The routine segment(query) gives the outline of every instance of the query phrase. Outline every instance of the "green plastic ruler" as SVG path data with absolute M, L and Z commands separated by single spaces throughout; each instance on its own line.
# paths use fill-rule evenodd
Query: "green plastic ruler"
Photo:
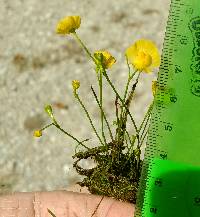
M 158 77 L 158 87 L 155 99 L 145 153 L 140 183 L 137 198 L 135 216 L 140 217 L 200 217 L 200 0 L 172 0 L 167 24 L 159 74 Z

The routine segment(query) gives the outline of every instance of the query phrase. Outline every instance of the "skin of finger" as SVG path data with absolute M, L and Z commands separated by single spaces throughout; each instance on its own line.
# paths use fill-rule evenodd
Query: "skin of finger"
M 128 203 L 122 203 L 120 202 L 115 200 L 113 201 L 118 202 L 120 203 L 114 203 L 115 206 L 110 206 L 109 211 L 110 212 L 108 212 L 102 206 L 103 205 L 104 201 L 100 203 L 102 204 L 100 207 L 99 205 L 98 211 L 97 213 L 101 212 L 101 216 L 100 214 L 99 216 L 103 217 L 107 215 L 114 216 L 118 217 L 120 213 L 121 215 L 121 211 L 119 214 L 119 209 L 120 211 L 122 206 L 122 212 L 123 212 L 121 216 L 122 217 L 124 214 L 126 217 L 130 215 L 132 217 L 134 216 L 134 206 L 132 204 Z M 80 185 L 76 184 L 74 185 L 69 186 L 65 189 L 61 189 L 64 190 L 75 192 L 84 193 L 90 194 L 90 193 L 86 187 L 81 187 Z M 124 212 L 124 209 L 126 209 L 126 205 L 130 205 L 129 206 Z M 128 213 L 129 211 L 130 208 L 130 214 Z M 106 202 L 107 200 L 109 198 L 106 198 Z M 105 214 L 106 212 L 108 213 L 107 214 Z M 125 206 L 123 205 L 126 204 Z M 105 213 L 103 213 L 104 211 Z M 113 209 L 110 209 L 111 208 Z
M 47 208 L 51 210 L 57 217 L 70 217 L 74 216 L 79 217 L 91 217 L 94 211 L 98 205 L 102 197 L 95 195 L 82 193 L 82 194 L 74 192 L 66 191 L 54 191 L 50 192 L 43 192 L 21 193 L 17 192 L 10 195 L 5 195 L 0 197 L 0 217 L 6 217 L 11 215 L 21 217 L 34 217 L 36 216 L 47 217 L 52 215 L 48 214 Z M 134 213 L 134 208 L 133 204 L 126 203 L 115 200 L 111 198 L 105 197 L 101 202 L 98 208 L 95 216 L 102 217 L 133 217 Z
M 34 195 L 31 193 L 18 193 L 17 195 L 13 193 L 8 194 L 10 195 L 1 195 L 0 198 L 0 217 L 7 217 L 11 216 L 16 217 L 14 216 L 21 217 L 35 217 L 34 212 L 33 202 L 34 200 Z

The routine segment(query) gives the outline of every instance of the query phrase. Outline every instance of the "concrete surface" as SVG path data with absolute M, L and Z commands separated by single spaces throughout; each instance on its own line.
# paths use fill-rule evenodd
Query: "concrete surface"
M 126 48 L 136 40 L 142 38 L 147 38 L 155 41 L 161 53 L 163 43 L 166 24 L 169 8 L 170 0 L 108 0 L 62 0 L 58 1 L 54 0 L 0 0 L 0 125 L 0 193 L 12 191 L 54 190 L 65 188 L 82 179 L 72 167 L 73 161 L 72 156 L 75 148 L 76 142 L 53 127 L 46 130 L 41 138 L 36 138 L 32 136 L 34 130 L 42 127 L 51 121 L 44 111 L 44 105 L 52 104 L 56 118 L 63 128 L 81 140 L 91 138 L 87 145 L 92 147 L 99 144 L 86 116 L 82 109 L 72 95 L 71 80 L 78 79 L 81 83 L 79 93 L 93 120 L 100 134 L 100 119 L 98 107 L 90 90 L 91 83 L 98 94 L 96 75 L 92 64 L 80 47 L 71 36 L 63 37 L 55 34 L 54 30 L 59 19 L 69 15 L 80 15 L 82 19 L 81 27 L 77 32 L 91 51 L 102 49 L 107 49 L 115 56 L 117 62 L 108 73 L 120 94 L 124 93 L 127 76 L 127 66 L 123 55 Z M 145 112 L 152 99 L 151 86 L 152 79 L 157 77 L 157 69 L 151 75 L 143 74 L 136 91 L 135 101 L 131 107 L 131 112 L 139 124 Z M 104 106 L 108 120 L 113 121 L 115 117 L 114 102 L 114 94 L 104 78 Z M 93 162 L 90 160 L 81 162 L 84 167 L 92 167 Z M 134 132 L 129 119 L 128 130 Z M 55 105 L 59 103 L 64 103 L 64 108 Z M 112 128 L 114 133 L 116 128 Z

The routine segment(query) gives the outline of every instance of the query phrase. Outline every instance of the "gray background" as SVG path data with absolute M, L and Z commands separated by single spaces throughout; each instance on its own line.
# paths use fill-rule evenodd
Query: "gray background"
M 93 64 L 71 36 L 63 37 L 55 34 L 55 27 L 59 19 L 69 15 L 80 15 L 82 19 L 81 27 L 77 32 L 81 38 L 92 52 L 96 50 L 103 49 L 109 50 L 118 61 L 108 72 L 110 78 L 120 94 L 124 93 L 125 85 L 127 78 L 127 67 L 124 57 L 124 50 L 137 39 L 146 38 L 153 40 L 161 52 L 162 48 L 170 1 L 166 0 L 100 0 L 50 0 L 0 0 L 0 125 L 0 193 L 5 193 L 11 191 L 24 191 L 51 190 L 64 188 L 82 179 L 72 167 L 74 161 L 71 157 L 74 153 L 76 142 L 53 127 L 47 129 L 42 137 L 38 139 L 32 136 L 34 130 L 44 126 L 51 122 L 43 109 L 45 104 L 52 104 L 60 102 L 67 106 L 63 109 L 53 106 L 56 118 L 63 128 L 81 140 L 91 138 L 87 145 L 93 147 L 99 144 L 95 135 L 84 112 L 72 95 L 71 81 L 75 79 L 80 80 L 81 84 L 79 94 L 90 114 L 100 134 L 100 118 L 98 108 L 90 89 L 92 83 L 98 95 L 97 80 Z M 131 111 L 137 123 L 140 123 L 145 112 L 152 99 L 151 86 L 151 81 L 157 77 L 158 68 L 151 75 L 143 74 L 136 90 L 135 100 L 131 107 Z M 112 90 L 104 78 L 104 106 L 108 119 L 111 123 L 115 118 L 114 95 Z M 79 163 L 86 168 L 96 165 L 89 160 Z M 129 133 L 134 132 L 129 119 L 128 125 Z

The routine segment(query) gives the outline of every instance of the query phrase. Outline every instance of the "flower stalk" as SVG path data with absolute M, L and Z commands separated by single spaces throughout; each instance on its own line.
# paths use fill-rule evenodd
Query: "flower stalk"
M 98 78 L 99 83 L 99 87 L 100 99 L 100 105 L 102 109 L 101 110 L 101 124 L 102 132 L 102 136 L 106 145 L 106 142 L 107 144 L 106 140 L 103 127 L 104 127 L 103 120 L 103 99 L 102 84 L 102 73 L 100 69 L 99 73 L 100 71 L 99 76 L 99 80 Z M 98 74 L 97 75 L 98 77 Z
M 103 74 L 110 85 L 117 96 L 120 100 L 123 106 L 124 106 L 128 113 L 130 117 L 136 131 L 137 133 L 138 131 L 138 130 L 135 122 L 131 114 L 130 113 L 129 109 L 127 107 L 123 101 L 123 100 L 120 96 L 116 90 L 114 86 L 110 80 L 105 70 L 103 70 Z
M 80 104 L 84 110 L 87 116 L 94 131 L 97 137 L 102 145 L 102 146 L 107 145 L 103 143 L 94 126 L 90 116 L 88 112 L 83 103 L 79 97 L 77 93 L 76 95 L 76 99 L 77 98 Z
M 89 50 L 82 41 L 79 37 L 77 33 L 75 32 L 72 33 L 75 38 L 77 41 L 83 48 L 86 52 L 88 56 L 88 57 L 92 59 L 95 64 L 96 62 L 95 58 L 92 56 L 92 55 Z
M 114 140 L 111 129 L 110 128 L 109 124 L 106 117 L 102 107 L 100 103 L 94 90 L 91 84 L 91 89 L 93 93 L 93 95 L 94 95 L 100 109 L 103 117 L 105 120 L 110 134 L 111 140 L 114 141 Z

